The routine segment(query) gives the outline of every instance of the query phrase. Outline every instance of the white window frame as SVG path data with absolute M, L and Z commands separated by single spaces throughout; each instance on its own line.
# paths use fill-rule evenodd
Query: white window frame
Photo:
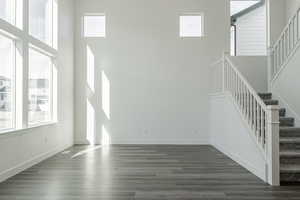
M 184 13 L 179 16 L 179 37 L 182 38 L 201 38 L 205 37 L 205 16 L 203 12 L 198 12 L 200 13 Z M 182 35 L 181 28 L 182 26 L 181 21 L 181 17 L 187 17 L 189 16 L 200 16 L 201 18 L 201 35 L 197 36 L 188 36 Z
M 54 89 L 53 85 L 54 85 L 53 79 L 53 75 L 54 63 L 55 57 L 53 57 L 53 55 L 48 53 L 37 47 L 32 45 L 33 44 L 29 44 L 29 49 L 49 58 L 51 63 L 50 67 L 50 71 L 49 88 L 49 102 L 50 110 L 49 108 L 50 114 L 50 119 L 47 121 L 37 121 L 33 123 L 30 123 L 28 119 L 28 127 L 34 127 L 38 126 L 42 124 L 46 124 L 50 123 L 54 120 L 53 115 L 54 108 L 53 107 L 54 103 L 53 102 L 54 100 L 53 95 L 54 93 Z M 28 90 L 27 97 L 29 101 L 29 88 Z M 28 79 L 27 80 L 29 84 L 29 73 L 28 75 Z M 30 61 L 30 56 L 29 59 Z M 30 65 L 29 66 L 30 68 Z
M 16 53 L 17 41 L 15 37 L 14 37 L 8 33 L 1 31 L 0 30 L 0 35 L 12 41 L 14 47 L 12 52 L 14 61 L 13 62 L 13 77 L 11 95 L 13 96 L 12 99 L 11 106 L 13 107 L 11 108 L 12 114 L 12 127 L 10 128 L 4 129 L 0 129 L 0 133 L 3 132 L 5 132 L 13 130 L 16 128 L 16 91 L 16 67 L 17 69 Z
M 85 13 L 82 18 L 82 23 L 81 28 L 82 26 L 81 30 L 83 39 L 84 38 L 106 38 L 107 36 L 107 18 L 105 14 L 106 13 Z M 85 33 L 85 17 L 104 17 L 104 35 L 102 36 L 86 36 Z
M 43 126 L 50 126 L 58 122 L 57 113 L 57 103 L 58 93 L 57 89 L 58 85 L 57 81 L 57 73 L 59 72 L 57 64 L 57 58 L 58 54 L 57 45 L 53 44 L 52 46 L 44 42 L 37 39 L 29 34 L 29 0 L 23 0 L 22 13 L 27 13 L 25 17 L 25 14 L 22 19 L 22 24 L 23 30 L 14 25 L 0 18 L 0 32 L 11 38 L 15 41 L 16 52 L 19 51 L 15 55 L 16 64 L 15 65 L 15 93 L 14 97 L 15 101 L 14 105 L 15 111 L 15 115 L 14 120 L 15 128 L 8 130 L 0 130 L 0 136 L 3 135 L 13 133 L 21 133 L 20 129 L 21 130 Z M 50 115 L 51 119 L 47 122 L 37 123 L 33 125 L 29 125 L 28 120 L 28 96 L 29 92 L 28 88 L 29 70 L 29 48 L 31 48 L 34 47 L 51 58 L 52 63 L 51 76 L 50 93 L 51 103 Z M 57 41 L 57 32 L 55 32 L 52 36 L 56 37 Z M 51 21 L 57 26 L 58 22 L 54 22 L 54 20 Z M 52 31 L 57 31 L 57 28 L 58 27 L 52 29 Z M 58 16 L 57 14 L 56 19 L 54 15 L 52 17 L 57 20 Z M 55 76 L 53 72 L 55 68 Z M 52 1 L 57 3 L 57 0 Z M 58 12 L 56 9 L 56 13 Z
M 23 13 L 23 1 L 26 1 L 24 0 L 10 0 L 14 2 L 12 3 L 14 6 L 12 15 L 13 14 L 14 16 L 12 21 L 7 21 L 3 19 L 0 19 L 1 20 L 5 21 L 5 22 L 9 23 L 14 26 L 20 29 L 23 29 L 23 19 L 22 21 Z
M 51 23 L 50 21 L 51 28 L 50 35 L 51 33 L 50 39 L 50 43 L 46 43 L 46 42 L 41 40 L 32 34 L 30 32 L 30 19 L 29 14 L 28 14 L 28 34 L 32 37 L 33 37 L 43 43 L 50 46 L 51 47 L 55 49 L 57 49 L 57 36 L 58 24 L 57 26 L 58 18 L 58 12 L 57 1 L 59 0 L 51 0 L 51 8 L 48 9 L 50 9 L 51 17 Z M 31 0 L 25 0 L 28 2 L 28 7 L 29 5 L 29 1 Z M 30 12 L 28 8 L 28 12 L 29 13 L 29 11 Z

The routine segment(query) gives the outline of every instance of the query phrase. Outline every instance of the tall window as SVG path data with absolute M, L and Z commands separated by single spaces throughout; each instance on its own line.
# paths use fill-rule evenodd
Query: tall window
M 14 41 L 4 36 L 0 35 L 0 56 L 1 60 L 0 71 L 0 131 L 3 130 L 10 129 L 14 128 L 14 95 L 15 75 L 15 48 Z
M 15 24 L 15 7 L 16 9 L 15 5 L 16 1 L 14 0 L 0 0 L 0 18 L 12 24 Z
M 53 45 L 53 15 L 54 1 L 52 0 L 29 0 L 29 32 L 31 35 L 44 42 L 51 46 Z
M 10 131 L 25 129 L 29 127 L 42 125 L 49 123 L 54 123 L 56 119 L 57 110 L 57 80 L 58 72 L 55 63 L 58 54 L 57 45 L 58 39 L 57 35 L 58 13 L 58 1 L 60 0 L 0 0 L 0 97 L 0 134 Z M 23 1 L 28 5 L 28 12 L 25 21 L 23 15 L 27 8 L 23 6 Z M 22 26 L 30 28 L 25 31 Z
M 29 107 L 28 120 L 30 125 L 40 123 L 47 122 L 51 120 L 51 106 L 52 102 L 51 93 L 52 77 L 51 79 L 52 73 L 52 62 L 50 57 L 43 54 L 35 50 L 31 49 L 29 51 L 29 82 L 28 86 L 29 94 Z
M 4 20 L 8 22 L 13 25 L 17 26 L 18 28 L 22 28 L 22 24 L 23 22 L 22 18 L 23 12 L 23 0 L 0 0 L 0 19 Z

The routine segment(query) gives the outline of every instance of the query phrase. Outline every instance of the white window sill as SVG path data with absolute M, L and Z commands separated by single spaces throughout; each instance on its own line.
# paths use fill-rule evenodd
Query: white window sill
M 46 122 L 32 125 L 28 125 L 28 127 L 27 128 L 17 129 L 9 129 L 1 131 L 0 132 L 0 137 L 5 136 L 16 135 L 20 134 L 24 134 L 24 131 L 31 129 L 33 129 L 46 126 L 52 126 L 57 124 L 59 122 L 57 121 L 52 121 L 50 122 Z

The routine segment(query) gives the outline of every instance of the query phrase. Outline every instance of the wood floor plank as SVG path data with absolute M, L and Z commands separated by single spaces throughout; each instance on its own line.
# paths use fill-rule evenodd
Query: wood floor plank
M 275 200 L 279 199 L 292 200 L 300 199 L 300 186 L 291 186 L 273 187 L 269 186 L 249 172 L 211 146 L 187 146 L 165 145 L 113 145 L 109 147 L 93 146 L 75 146 L 44 161 L 0 184 L 0 200 L 94 200 L 98 199 L 111 200 L 207 200 Z

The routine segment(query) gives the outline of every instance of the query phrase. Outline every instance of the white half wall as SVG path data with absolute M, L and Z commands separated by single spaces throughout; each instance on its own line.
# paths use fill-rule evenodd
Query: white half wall
M 212 95 L 210 99 L 210 122 L 211 144 L 235 161 L 241 165 L 260 178 L 265 181 L 266 179 L 266 162 L 262 153 L 259 149 L 255 141 L 254 137 L 251 136 L 251 134 L 238 109 L 230 96 L 226 94 L 222 95 Z
M 64 149 L 73 145 L 73 119 L 74 113 L 73 94 L 74 96 L 73 77 L 74 72 L 73 63 L 73 51 L 74 47 L 73 26 L 73 19 L 74 9 L 72 0 L 64 0 L 58 1 L 59 11 L 59 22 L 58 29 L 59 33 L 58 38 L 58 118 L 59 122 L 56 124 L 23 130 L 0 135 L 0 144 L 1 148 L 0 155 L 1 160 L 0 165 L 0 182 L 47 158 Z
M 268 31 L 268 45 L 269 47 L 273 45 L 278 39 L 284 28 L 286 24 L 286 2 L 291 0 L 267 0 L 268 6 L 268 26 L 269 24 Z
M 209 144 L 209 119 L 210 63 L 220 58 L 223 51 L 229 49 L 230 29 L 229 1 L 225 0 L 212 1 L 206 0 L 123 0 L 77 0 L 76 16 L 76 101 L 75 140 L 77 144 L 96 143 L 131 144 Z M 204 22 L 205 36 L 201 38 L 179 38 L 179 16 L 190 13 L 204 13 Z M 92 13 L 105 13 L 107 21 L 107 38 L 82 38 L 82 16 Z M 89 67 L 87 67 L 87 47 L 89 51 Z M 88 78 L 88 74 L 95 74 Z
M 267 56 L 232 56 L 230 59 L 236 66 L 243 75 L 255 90 L 255 91 L 260 92 L 267 92 L 268 90 L 268 84 L 267 65 L 268 67 L 267 60 Z
M 296 10 L 300 8 L 300 0 L 267 0 L 268 10 L 269 16 L 268 14 L 269 26 L 269 44 L 273 45 L 278 39 L 284 28 L 287 24 L 291 16 L 292 17 L 296 12 Z
M 296 13 L 297 9 L 299 9 L 300 7 L 300 0 L 286 0 L 286 21 L 287 23 L 289 19 Z
M 279 99 L 282 106 L 286 108 L 287 110 L 287 116 L 294 117 L 297 126 L 300 126 L 300 81 L 299 77 L 300 71 L 300 51 L 299 46 L 298 44 L 298 49 L 291 59 L 290 59 L 288 63 L 283 69 L 275 80 L 272 86 L 272 91 L 277 98 Z

